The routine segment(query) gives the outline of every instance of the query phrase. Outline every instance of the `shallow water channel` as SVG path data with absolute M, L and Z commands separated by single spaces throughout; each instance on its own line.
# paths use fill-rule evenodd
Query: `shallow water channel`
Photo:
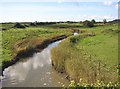
M 69 82 L 66 78 L 65 80 L 65 75 L 61 74 L 60 74 L 56 71 L 54 69 L 51 64 L 50 50 L 54 47 L 58 45 L 61 41 L 56 41 L 58 42 L 55 42 L 51 44 L 46 48 L 42 51 L 34 54 L 32 57 L 25 59 L 23 59 L 15 64 L 5 69 L 4 73 L 3 71 L 4 76 L 2 80 L 2 87 L 59 87 L 66 86 L 70 83 Z

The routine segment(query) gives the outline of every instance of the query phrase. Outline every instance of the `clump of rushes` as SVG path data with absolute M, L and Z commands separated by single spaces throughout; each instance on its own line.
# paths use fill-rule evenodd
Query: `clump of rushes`
M 68 87 L 66 88 L 69 89 L 119 89 L 119 83 L 117 83 L 113 84 L 112 82 L 106 83 L 105 83 L 102 81 L 98 80 L 94 83 L 88 84 L 83 82 L 79 83 L 77 83 L 73 80 L 71 81 L 70 82 L 70 83 Z

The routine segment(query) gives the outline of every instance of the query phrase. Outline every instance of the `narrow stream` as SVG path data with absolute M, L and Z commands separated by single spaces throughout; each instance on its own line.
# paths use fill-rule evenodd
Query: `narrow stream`
M 26 59 L 22 59 L 22 61 L 20 61 L 13 65 L 5 69 L 4 73 L 3 71 L 4 77 L 2 79 L 2 87 L 59 87 L 66 86 L 70 83 L 69 82 L 66 78 L 65 80 L 65 75 L 60 74 L 54 70 L 54 69 L 51 64 L 50 50 L 54 47 L 58 45 L 61 41 L 56 41 L 58 42 L 55 42 L 51 44 L 41 52 L 36 53 L 31 57 Z

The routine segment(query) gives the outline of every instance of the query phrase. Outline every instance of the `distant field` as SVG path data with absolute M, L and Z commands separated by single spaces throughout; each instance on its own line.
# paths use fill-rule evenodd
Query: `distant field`
M 70 80 L 76 80 L 74 81 L 78 82 L 82 81 L 80 80 L 81 78 L 83 82 L 88 83 L 93 83 L 97 80 L 104 81 L 105 83 L 112 82 L 116 83 L 118 76 L 117 70 L 118 60 L 118 29 L 117 24 L 109 24 L 101 26 L 97 25 L 98 26 L 92 28 L 82 27 L 77 29 L 82 30 L 84 30 L 84 33 L 80 33 L 80 35 L 70 37 L 64 41 L 52 50 L 52 59 L 51 57 L 54 66 L 57 71 L 62 72 L 66 72 L 68 75 Z M 92 33 L 96 34 L 92 36 L 91 35 Z

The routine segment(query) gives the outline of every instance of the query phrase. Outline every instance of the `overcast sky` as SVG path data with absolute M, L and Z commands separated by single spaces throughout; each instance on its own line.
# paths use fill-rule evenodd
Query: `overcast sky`
M 45 21 L 79 21 L 95 19 L 97 21 L 102 21 L 103 19 L 112 20 L 117 19 L 118 17 L 118 9 L 119 5 L 118 4 L 118 0 L 89 0 L 92 2 L 88 2 L 88 0 L 2 0 L 3 1 L 0 1 L 1 6 L 0 11 L 0 22 L 30 22 L 38 21 L 42 22 Z

